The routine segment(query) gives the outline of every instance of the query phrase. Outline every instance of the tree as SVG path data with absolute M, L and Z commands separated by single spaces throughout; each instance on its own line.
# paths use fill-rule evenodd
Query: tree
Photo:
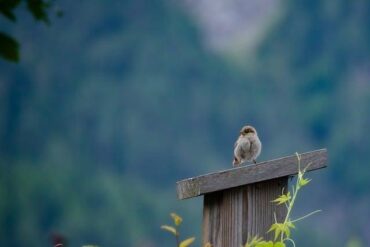
M 46 24 L 50 24 L 48 12 L 53 3 L 54 2 L 49 1 L 39 0 L 0 0 L 0 13 L 6 18 L 10 21 L 14 23 L 18 20 L 14 12 L 17 7 L 23 3 L 25 3 L 27 7 L 27 10 L 31 13 L 35 20 L 43 22 Z M 18 62 L 20 57 L 19 52 L 19 44 L 16 39 L 1 31 L 0 32 L 0 57 L 3 59 L 14 62 Z M 57 11 L 58 16 L 62 15 L 62 11 Z

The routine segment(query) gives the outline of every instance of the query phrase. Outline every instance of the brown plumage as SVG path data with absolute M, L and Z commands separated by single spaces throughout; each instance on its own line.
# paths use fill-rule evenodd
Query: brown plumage
M 257 133 L 256 129 L 252 126 L 248 125 L 242 128 L 240 132 L 240 135 L 237 140 L 234 146 L 234 155 L 233 166 L 238 166 L 247 161 L 253 161 L 255 164 L 257 158 L 260 154 L 262 147 L 262 145 L 257 134 Z

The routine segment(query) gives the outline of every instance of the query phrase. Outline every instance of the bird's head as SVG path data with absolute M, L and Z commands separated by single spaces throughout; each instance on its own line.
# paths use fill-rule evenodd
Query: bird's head
M 257 133 L 256 129 L 252 126 L 248 126 L 250 125 L 246 126 L 245 126 L 241 129 L 240 134 L 243 136 L 252 135 L 250 136 L 257 135 Z

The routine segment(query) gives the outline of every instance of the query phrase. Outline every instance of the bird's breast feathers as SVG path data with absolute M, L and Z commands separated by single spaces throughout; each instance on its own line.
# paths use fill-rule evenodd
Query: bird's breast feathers
M 242 149 L 246 151 L 249 150 L 250 146 L 250 140 L 246 137 L 241 136 L 237 141 L 236 145 L 240 147 Z

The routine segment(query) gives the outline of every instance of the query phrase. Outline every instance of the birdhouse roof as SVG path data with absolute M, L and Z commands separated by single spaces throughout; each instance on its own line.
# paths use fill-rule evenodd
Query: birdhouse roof
M 179 199 L 185 199 L 194 197 L 213 192 L 224 190 L 231 188 L 255 183 L 277 178 L 296 175 L 298 172 L 298 159 L 297 154 L 285 157 L 262 162 L 257 164 L 243 166 L 220 171 L 199 176 L 182 180 L 177 182 L 177 194 Z M 310 171 L 323 168 L 327 166 L 327 149 L 321 149 L 301 154 L 300 155 L 300 161 L 301 169 L 307 168 L 307 171 Z

